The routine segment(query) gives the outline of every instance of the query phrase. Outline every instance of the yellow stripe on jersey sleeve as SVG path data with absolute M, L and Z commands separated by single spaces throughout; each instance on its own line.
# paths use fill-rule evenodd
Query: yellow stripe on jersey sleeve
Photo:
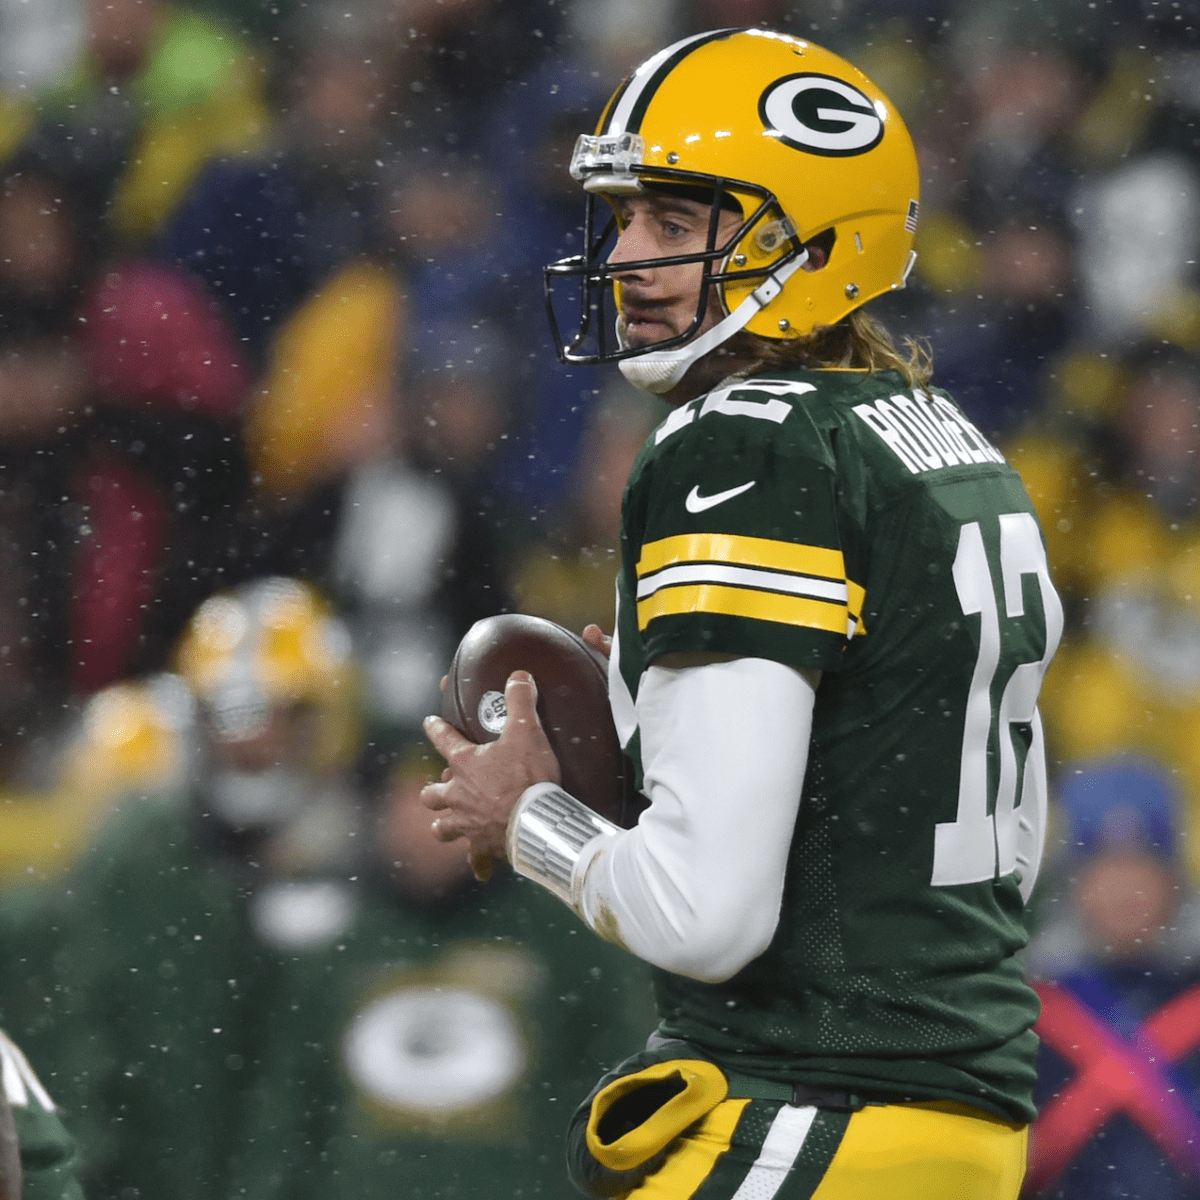
M 705 613 L 749 618 L 824 630 L 845 635 L 847 631 L 847 610 L 845 605 L 801 597 L 728 586 L 703 584 L 664 588 L 637 604 L 639 629 L 644 630 L 655 617 L 692 613 Z
M 643 546 L 637 569 L 638 578 L 669 565 L 690 562 L 718 562 L 775 569 L 845 581 L 845 566 L 842 551 L 762 538 L 710 533 L 694 533 L 666 538 Z
M 661 539 L 644 545 L 638 565 L 638 625 L 643 631 L 655 617 L 699 613 L 743 617 L 832 632 L 851 637 L 865 633 L 861 618 L 866 595 L 864 587 L 846 578 L 844 556 L 840 550 L 762 538 L 720 533 L 694 533 Z M 832 583 L 844 586 L 846 599 L 838 599 Z M 712 568 L 709 579 L 704 578 L 706 566 Z
M 866 633 L 865 626 L 862 621 L 862 613 L 865 602 L 866 591 L 863 587 L 847 579 L 848 603 L 848 615 L 854 625 L 854 633 L 860 636 Z

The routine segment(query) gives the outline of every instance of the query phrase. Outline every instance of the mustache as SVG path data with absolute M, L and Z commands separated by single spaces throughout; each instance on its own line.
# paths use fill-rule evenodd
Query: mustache
M 621 307 L 621 312 L 628 319 L 637 319 L 652 318 L 657 314 L 669 310 L 672 303 L 664 300 L 642 299 L 636 296 L 630 297 L 627 292 L 622 296 Z

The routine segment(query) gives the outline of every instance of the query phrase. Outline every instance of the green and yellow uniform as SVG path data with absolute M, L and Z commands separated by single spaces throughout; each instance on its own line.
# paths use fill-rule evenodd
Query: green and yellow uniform
M 840 1090 L 872 1105 L 950 1104 L 1018 1128 L 1033 1116 L 1036 1000 L 1014 956 L 1027 941 L 1022 912 L 1040 860 L 1046 789 L 1037 686 L 1061 635 L 1062 617 L 1033 508 L 1016 473 L 944 393 L 913 391 L 893 372 L 796 371 L 725 385 L 675 410 L 648 441 L 632 470 L 624 501 L 617 649 L 626 694 L 613 697 L 618 726 L 628 733 L 643 672 L 664 655 L 697 652 L 765 659 L 820 672 L 803 794 L 789 855 L 781 916 L 770 948 L 725 982 L 707 983 L 657 971 L 660 1037 L 683 1043 L 730 1073 L 776 1084 Z M 639 735 L 634 728 L 626 750 L 639 765 Z M 853 1120 L 881 1121 L 873 1107 Z

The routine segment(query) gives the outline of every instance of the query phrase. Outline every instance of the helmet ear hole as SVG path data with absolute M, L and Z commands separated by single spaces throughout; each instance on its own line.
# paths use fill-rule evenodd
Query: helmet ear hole
M 810 256 L 805 266 L 805 270 L 816 271 L 824 267 L 828 262 L 837 238 L 836 229 L 830 228 L 816 235 L 804 244 Z

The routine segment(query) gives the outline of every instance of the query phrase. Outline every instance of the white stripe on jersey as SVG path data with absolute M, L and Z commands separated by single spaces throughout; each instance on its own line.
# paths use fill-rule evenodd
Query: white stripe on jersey
M 639 580 L 637 594 L 639 601 L 665 587 L 693 583 L 710 583 L 727 584 L 815 597 L 845 604 L 849 598 L 846 583 L 767 571 L 754 568 L 708 563 L 668 567 Z

